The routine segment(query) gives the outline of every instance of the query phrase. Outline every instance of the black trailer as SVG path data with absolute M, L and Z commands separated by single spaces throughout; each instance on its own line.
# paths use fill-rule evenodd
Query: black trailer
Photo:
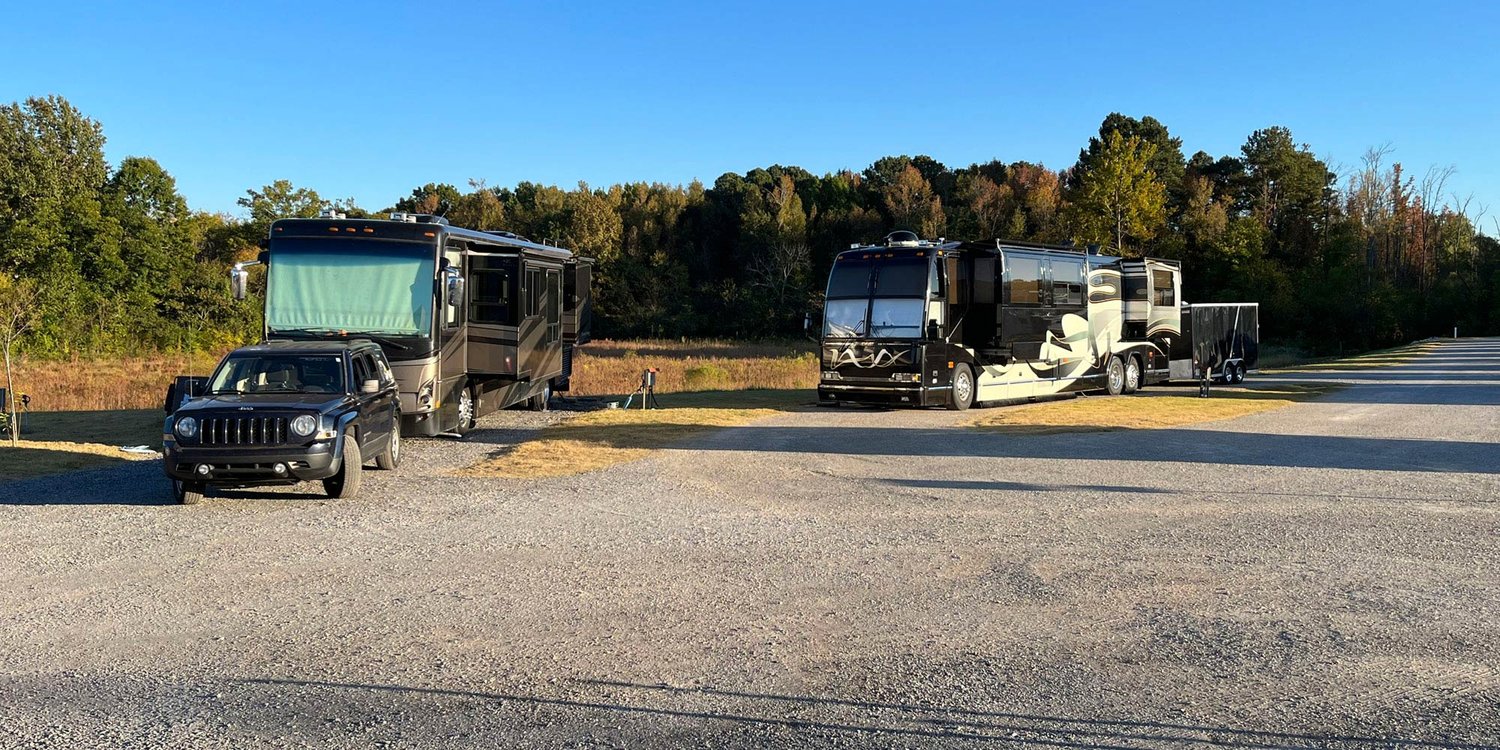
M 1173 373 L 1174 379 L 1213 380 L 1229 383 L 1242 383 L 1247 372 L 1255 368 L 1258 361 L 1259 336 L 1258 303 L 1196 303 L 1183 306 L 1181 318 L 1184 342 L 1187 356 L 1183 359 L 1192 369 Z

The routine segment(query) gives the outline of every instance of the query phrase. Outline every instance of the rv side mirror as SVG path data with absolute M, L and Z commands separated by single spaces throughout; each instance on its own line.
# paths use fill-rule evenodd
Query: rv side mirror
M 463 303 L 465 286 L 463 277 L 455 270 L 450 269 L 446 281 L 446 291 L 447 303 L 451 306 L 457 307 Z
M 361 393 L 366 395 L 375 394 L 380 391 L 380 381 L 376 379 L 364 380 L 361 386 Z
M 248 277 L 248 271 L 237 266 L 230 269 L 230 280 L 233 297 L 236 300 L 243 300 L 247 297 Z

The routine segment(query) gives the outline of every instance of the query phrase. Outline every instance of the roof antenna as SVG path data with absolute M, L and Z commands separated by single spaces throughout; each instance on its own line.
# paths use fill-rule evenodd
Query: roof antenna
M 450 201 L 446 199 L 439 199 L 438 209 L 436 213 L 437 216 L 446 218 L 446 215 L 451 208 L 452 207 Z

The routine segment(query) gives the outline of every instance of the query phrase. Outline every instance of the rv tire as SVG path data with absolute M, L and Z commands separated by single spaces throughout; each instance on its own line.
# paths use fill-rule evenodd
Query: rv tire
M 1123 388 L 1122 392 L 1127 395 L 1135 393 L 1143 383 L 1143 373 L 1139 357 L 1135 355 L 1130 355 L 1126 358 Z
M 948 408 L 952 410 L 967 410 L 974 403 L 976 396 L 976 386 L 972 370 L 967 364 L 958 364 L 953 372 Z
M 466 384 L 459 392 L 459 401 L 457 409 L 457 420 L 453 432 L 459 435 L 463 435 L 472 429 L 476 422 L 476 403 L 472 387 Z
M 1119 356 L 1111 355 L 1105 367 L 1105 381 L 1107 394 L 1111 396 L 1118 396 L 1124 392 L 1125 382 L 1125 368 Z
M 551 381 L 546 381 L 541 392 L 529 398 L 527 403 L 529 410 L 539 412 L 548 410 L 552 393 L 552 386 Z

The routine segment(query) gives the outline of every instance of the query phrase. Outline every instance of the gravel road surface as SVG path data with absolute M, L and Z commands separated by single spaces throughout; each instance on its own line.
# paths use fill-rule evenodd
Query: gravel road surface
M 447 474 L 567 415 L 503 413 L 463 441 L 411 441 L 401 471 L 369 473 L 360 499 L 331 503 L 309 489 L 228 492 L 192 507 L 171 506 L 157 463 L 0 485 L 0 747 L 741 747 L 1466 748 L 1500 745 L 1500 339 L 1467 339 L 1394 368 L 1302 376 L 1351 383 L 1328 397 L 1268 413 L 1194 428 L 1016 437 L 955 427 L 964 416 L 942 411 L 809 410 L 789 412 L 601 473 L 539 481 L 456 478 Z

